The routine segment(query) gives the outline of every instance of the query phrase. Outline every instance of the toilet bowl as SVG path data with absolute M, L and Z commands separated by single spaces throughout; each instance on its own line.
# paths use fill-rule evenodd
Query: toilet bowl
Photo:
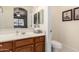
M 60 52 L 61 48 L 62 50 L 62 45 L 59 41 L 53 40 L 52 39 L 51 44 L 53 52 Z

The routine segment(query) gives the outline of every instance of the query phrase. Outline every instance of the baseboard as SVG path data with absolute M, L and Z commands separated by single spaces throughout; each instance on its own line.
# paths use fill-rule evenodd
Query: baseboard
M 79 50 L 76 49 L 71 47 L 72 46 L 64 45 L 62 50 L 60 51 L 63 52 L 79 52 Z

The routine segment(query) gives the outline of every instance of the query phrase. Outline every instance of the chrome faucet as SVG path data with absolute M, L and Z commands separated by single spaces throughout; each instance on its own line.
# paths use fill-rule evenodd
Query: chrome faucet
M 17 35 L 19 32 L 20 31 L 16 31 Z
M 21 34 L 23 35 L 27 33 L 23 32 Z

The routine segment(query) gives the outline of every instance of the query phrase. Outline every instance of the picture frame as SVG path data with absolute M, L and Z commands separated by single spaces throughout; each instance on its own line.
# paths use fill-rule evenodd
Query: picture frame
M 62 21 L 71 21 L 72 19 L 72 9 L 64 11 L 62 13 Z
M 74 15 L 73 19 L 75 20 L 79 20 L 79 7 L 77 7 L 73 9 Z

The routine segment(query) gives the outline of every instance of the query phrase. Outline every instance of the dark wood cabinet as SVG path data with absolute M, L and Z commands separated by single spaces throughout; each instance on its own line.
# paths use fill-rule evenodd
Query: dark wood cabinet
M 35 38 L 35 52 L 44 52 L 45 50 L 45 37 L 43 36 L 41 37 L 39 37 Z
M 15 52 L 33 52 L 34 50 L 34 46 L 32 45 L 26 45 L 28 46 L 23 46 L 15 49 Z
M 41 43 L 36 43 L 35 46 L 35 52 L 44 52 L 45 51 L 44 46 L 45 48 L 44 42 L 39 42 Z
M 32 38 L 26 38 L 28 39 L 24 38 L 26 39 L 17 40 L 13 42 L 14 44 L 13 48 L 14 46 L 14 51 L 17 52 L 33 52 L 34 50 L 34 39 Z
M 0 43 L 0 52 L 11 52 L 12 50 L 12 42 L 3 42 L 5 43 Z
M 38 37 L 27 38 L 16 40 L 11 41 L 7 42 L 4 42 L 0 43 L 0 52 L 44 52 L 45 50 L 45 36 L 40 36 Z

